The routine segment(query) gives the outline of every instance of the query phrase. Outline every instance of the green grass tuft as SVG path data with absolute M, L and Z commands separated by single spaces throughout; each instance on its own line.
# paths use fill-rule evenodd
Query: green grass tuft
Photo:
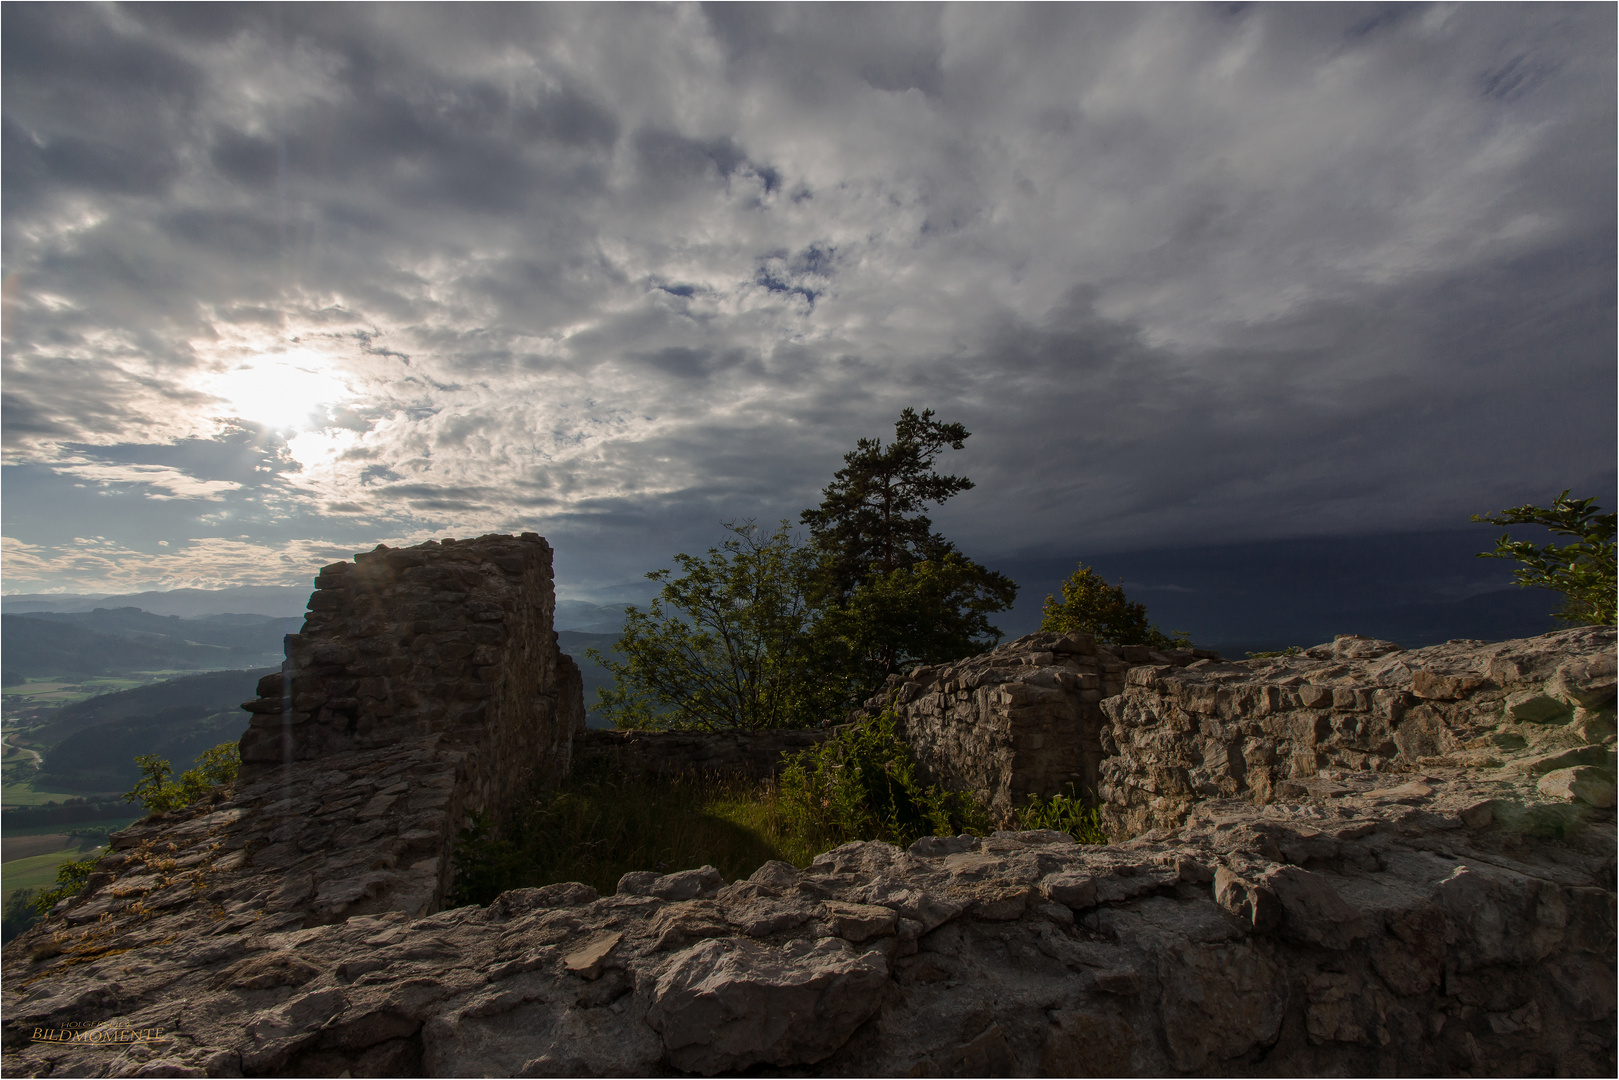
M 491 822 L 483 817 L 462 833 L 456 855 L 457 872 L 451 903 L 488 903 L 502 891 L 566 881 L 582 882 L 610 895 L 625 872 L 650 870 L 665 873 L 712 864 L 729 880 L 745 878 L 766 861 L 780 860 L 802 867 L 835 842 L 793 831 L 773 782 L 760 782 L 734 776 L 694 775 L 649 779 L 623 777 L 605 764 L 578 775 L 556 790 L 544 792 L 511 816 L 496 836 Z

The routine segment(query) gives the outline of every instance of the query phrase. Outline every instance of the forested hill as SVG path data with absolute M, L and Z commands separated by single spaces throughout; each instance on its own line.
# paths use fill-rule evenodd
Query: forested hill
M 279 662 L 284 634 L 297 632 L 302 620 L 258 615 L 217 615 L 194 619 L 158 615 L 131 607 L 72 613 L 39 613 L 1 615 L 4 682 L 12 686 L 28 679 L 75 678 L 149 671 L 237 669 Z
M 33 744 L 45 747 L 40 781 L 68 791 L 89 792 L 126 790 L 134 785 L 139 775 L 133 759 L 139 754 L 154 754 L 172 761 L 178 772 L 188 767 L 199 752 L 222 742 L 239 738 L 247 725 L 247 714 L 240 709 L 240 703 L 254 697 L 257 680 L 277 668 L 209 672 L 95 697 L 58 709 L 45 725 L 30 733 Z

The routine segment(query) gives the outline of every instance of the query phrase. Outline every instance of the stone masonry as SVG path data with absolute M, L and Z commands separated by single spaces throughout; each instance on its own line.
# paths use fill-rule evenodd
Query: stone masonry
M 1177 827 L 1200 800 L 1242 798 L 1259 805 L 1302 796 L 1340 772 L 1401 773 L 1436 765 L 1463 765 L 1491 774 L 1526 771 L 1535 777 L 1584 767 L 1590 777 L 1613 773 L 1614 629 L 1587 627 L 1497 644 L 1463 640 L 1409 652 L 1392 643 L 1348 635 L 1291 657 L 1229 663 L 1208 652 L 1097 645 L 1088 635 L 1033 634 L 944 668 L 919 668 L 867 703 L 868 712 L 890 704 L 928 772 L 948 786 L 975 790 L 1005 823 L 1029 794 L 1051 796 L 1071 784 L 1098 798 L 1110 835 L 1131 836 L 1156 827 Z
M 1205 650 L 1176 650 L 1165 654 L 1135 646 L 1099 646 L 1089 635 L 1042 633 L 1023 637 L 980 655 L 945 666 L 916 668 L 909 677 L 891 676 L 887 689 L 866 703 L 866 714 L 893 704 L 904 734 L 927 773 L 948 788 L 976 791 L 997 818 L 1008 822 L 1013 809 L 1034 793 L 1046 798 L 1072 787 L 1083 793 L 1095 793 L 1104 752 L 1101 734 L 1106 722 L 1100 704 L 1124 690 L 1126 673 L 1132 663 L 1188 664 L 1217 657 Z
M 813 1075 L 1612 1075 L 1615 1069 L 1614 629 L 1592 627 L 1495 645 L 1464 641 L 1419 651 L 1348 637 L 1295 657 L 1227 664 L 1214 657 L 1102 649 L 1078 636 L 1033 635 L 971 660 L 895 681 L 887 695 L 935 776 L 979 790 L 1005 815 L 1030 792 L 1095 784 L 1116 843 L 1083 847 L 1052 831 L 922 839 L 905 851 L 879 842 L 845 844 L 801 869 L 774 862 L 731 884 L 712 868 L 628 873 L 610 897 L 573 882 L 505 893 L 487 906 L 442 910 L 454 833 L 474 809 L 498 811 L 516 784 L 560 772 L 582 715 L 576 685 L 549 642 L 548 550 L 537 537 L 369 553 L 348 570 L 325 570 L 306 632 L 291 642 L 284 682 L 254 703 L 253 764 L 235 786 L 119 833 L 84 889 L 3 951 L 4 1069 L 14 1076 Z
M 556 647 L 550 547 L 534 533 L 375 550 L 321 569 L 301 634 L 287 636 L 284 671 L 262 678 L 241 745 L 243 764 L 235 792 L 195 829 L 222 853 L 206 863 L 208 870 L 251 869 L 255 886 L 214 887 L 207 893 L 225 916 L 247 908 L 268 917 L 312 925 L 383 910 L 426 914 L 441 906 L 453 880 L 452 851 L 460 827 L 476 812 L 498 821 L 515 797 L 567 773 L 574 738 L 585 726 L 578 667 Z M 138 850 L 145 837 L 167 833 L 168 821 L 159 818 L 126 833 L 120 843 Z M 114 891 L 102 896 L 100 906 L 119 904 Z

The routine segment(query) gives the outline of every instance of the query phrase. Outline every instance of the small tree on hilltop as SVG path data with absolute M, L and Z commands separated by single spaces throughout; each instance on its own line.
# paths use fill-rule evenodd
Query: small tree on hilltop
M 1128 601 L 1121 586 L 1110 586 L 1092 570 L 1081 563 L 1076 570 L 1061 586 L 1062 601 L 1048 594 L 1043 604 L 1041 630 L 1062 633 L 1080 632 L 1092 635 L 1099 641 L 1120 645 L 1143 645 L 1155 648 L 1186 647 L 1191 643 L 1184 632 L 1177 632 L 1171 637 L 1149 623 L 1147 610 L 1143 604 Z
M 750 522 L 724 525 L 733 535 L 701 558 L 682 553 L 674 556 L 682 575 L 665 568 L 645 575 L 664 585 L 646 611 L 627 607 L 623 633 L 614 650 L 622 659 L 612 659 L 591 648 L 586 654 L 612 672 L 614 684 L 598 691 L 598 708 L 620 728 L 677 728 L 751 730 L 809 725 L 821 720 L 828 693 L 815 665 L 809 631 L 813 613 L 807 595 L 811 558 L 794 540 L 785 521 L 767 537 Z
M 1616 578 L 1616 513 L 1600 514 L 1594 498 L 1571 500 L 1566 488 L 1548 509 L 1529 505 L 1510 508 L 1494 515 L 1472 515 L 1470 520 L 1504 526 L 1529 524 L 1545 527 L 1555 534 L 1577 538 L 1574 543 L 1561 546 L 1510 540 L 1510 533 L 1502 533 L 1493 551 L 1479 553 L 1478 557 L 1517 559 L 1524 564 L 1513 573 L 1520 586 L 1551 589 L 1564 595 L 1565 604 L 1555 617 L 1574 624 L 1609 625 L 1615 624 L 1619 582 Z

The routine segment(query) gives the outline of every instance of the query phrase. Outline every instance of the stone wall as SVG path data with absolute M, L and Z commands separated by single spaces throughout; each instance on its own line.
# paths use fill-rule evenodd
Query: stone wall
M 1392 643 L 1348 635 L 1294 656 L 1239 663 L 1198 662 L 1183 668 L 1161 664 L 1132 667 L 1123 693 L 1102 704 L 1107 720 L 1100 737 L 1107 755 L 1097 789 L 1106 822 L 1115 833 L 1135 835 L 1151 827 L 1175 827 L 1199 800 L 1242 798 L 1261 804 L 1302 797 L 1346 772 L 1413 773 L 1439 766 L 1462 765 L 1492 776 L 1507 771 L 1536 777 L 1582 767 L 1611 777 L 1614 767 L 1615 632 L 1612 627 L 1581 627 L 1528 639 L 1491 644 L 1464 640 L 1407 652 Z
M 322 924 L 272 901 L 243 904 L 229 897 L 263 871 L 232 864 L 231 800 L 193 807 L 124 837 L 88 898 L 7 946 L 4 956 L 4 1067 L 8 1076 L 643 1076 L 683 1074 L 865 1076 L 1281 1075 L 1614 1075 L 1615 948 L 1613 811 L 1541 792 L 1529 776 L 1484 781 L 1446 765 L 1417 783 L 1363 771 L 1287 804 L 1206 800 L 1179 830 L 1085 848 L 1052 831 L 922 839 L 906 851 L 879 842 L 846 844 L 801 869 L 769 862 L 744 881 L 725 883 L 713 868 L 627 874 L 611 897 L 572 882 L 506 893 L 490 904 L 417 917 L 394 909 Z M 114 1045 L 33 1041 L 78 1024 Z
M 290 711 L 267 725 L 280 765 L 258 759 L 235 787 L 117 834 L 81 892 L 3 950 L 4 1073 L 135 1076 L 791 1074 L 823 1076 L 1585 1074 L 1615 1073 L 1614 630 L 1593 627 L 1496 645 L 1468 641 L 1413 652 L 1350 637 L 1292 658 L 1227 665 L 1210 656 L 1103 650 L 1082 638 L 1037 635 L 889 688 L 930 769 L 1009 810 L 1025 792 L 1090 781 L 1117 803 L 1108 820 L 1123 842 L 1083 847 L 1052 831 L 922 839 L 905 851 L 879 842 L 845 844 L 801 870 L 776 862 L 729 884 L 712 867 L 626 874 L 612 897 L 571 882 L 505 893 L 489 906 L 441 910 L 453 833 L 470 809 L 498 807 L 502 786 L 556 766 L 496 760 L 499 754 L 555 746 L 546 730 L 501 732 L 502 724 L 583 725 L 576 683 L 555 655 L 538 706 L 524 701 L 527 673 L 477 669 L 532 660 L 550 628 L 505 604 L 531 594 L 544 543 L 496 537 L 403 561 L 365 587 L 327 568 L 335 599 L 298 639 L 282 691 Z M 587 744 L 645 762 L 676 759 L 632 739 L 592 738 Z M 492 653 L 454 655 L 487 622 Z M 365 674 L 357 665 L 409 656 L 415 664 Z M 468 678 L 490 689 L 475 696 L 443 684 Z M 405 574 L 443 561 L 456 575 Z
M 234 795 L 216 810 L 204 832 L 234 854 L 208 864 L 256 870 L 244 883 L 217 893 L 222 912 L 247 907 L 301 923 L 322 923 L 393 909 L 419 915 L 439 909 L 453 882 L 452 850 L 460 827 L 477 812 L 494 821 L 535 784 L 556 781 L 569 770 L 574 737 L 584 730 L 583 689 L 578 667 L 555 645 L 551 549 L 539 536 L 529 533 L 374 550 L 321 569 L 301 634 L 289 635 L 283 672 L 261 679 L 241 747 L 243 766 Z M 161 818 L 126 833 L 118 843 L 136 846 L 169 827 Z
M 527 533 L 390 550 L 384 546 L 320 570 L 301 634 L 287 636 L 284 670 L 261 681 L 258 700 L 243 705 L 253 717 L 240 749 L 250 779 L 287 763 L 438 734 L 484 755 L 470 795 L 475 805 L 487 804 L 493 792 L 519 790 L 536 768 L 551 779 L 567 773 L 572 739 L 582 727 L 570 683 L 578 684 L 577 668 L 561 661 L 552 627 L 554 607 L 550 548 L 538 535 Z
M 976 791 L 1002 822 L 1033 793 L 1046 798 L 1072 787 L 1084 793 L 1096 792 L 1105 751 L 1100 736 L 1105 723 L 1100 702 L 1121 693 L 1130 664 L 1188 665 L 1217 655 L 1203 650 L 1179 650 L 1163 653 L 1136 646 L 1100 646 L 1087 634 L 1036 633 L 951 665 L 917 668 L 907 677 L 891 676 L 887 689 L 867 703 L 868 712 L 893 703 L 901 730 L 930 777 L 950 788 Z
M 656 732 L 600 730 L 583 732 L 574 744 L 575 767 L 605 766 L 632 776 L 647 776 L 714 773 L 737 775 L 762 780 L 777 774 L 783 754 L 796 754 L 820 744 L 831 732 L 823 730 L 794 729 L 754 732 Z
M 1409 652 L 1391 643 L 1347 635 L 1296 656 L 1231 663 L 1203 651 L 1156 652 L 1139 647 L 1098 646 L 1086 635 L 1031 634 L 980 656 L 937 669 L 921 667 L 866 704 L 868 711 L 890 704 L 927 771 L 947 785 L 976 791 L 1005 824 L 1030 793 L 1051 796 L 1071 783 L 1099 800 L 1111 835 L 1132 836 L 1155 827 L 1176 827 L 1199 799 L 1240 798 L 1262 805 L 1280 798 L 1296 798 L 1341 772 L 1413 772 L 1443 763 L 1500 770 L 1510 752 L 1513 770 L 1613 769 L 1614 629 L 1586 627 L 1495 645 L 1466 640 Z

